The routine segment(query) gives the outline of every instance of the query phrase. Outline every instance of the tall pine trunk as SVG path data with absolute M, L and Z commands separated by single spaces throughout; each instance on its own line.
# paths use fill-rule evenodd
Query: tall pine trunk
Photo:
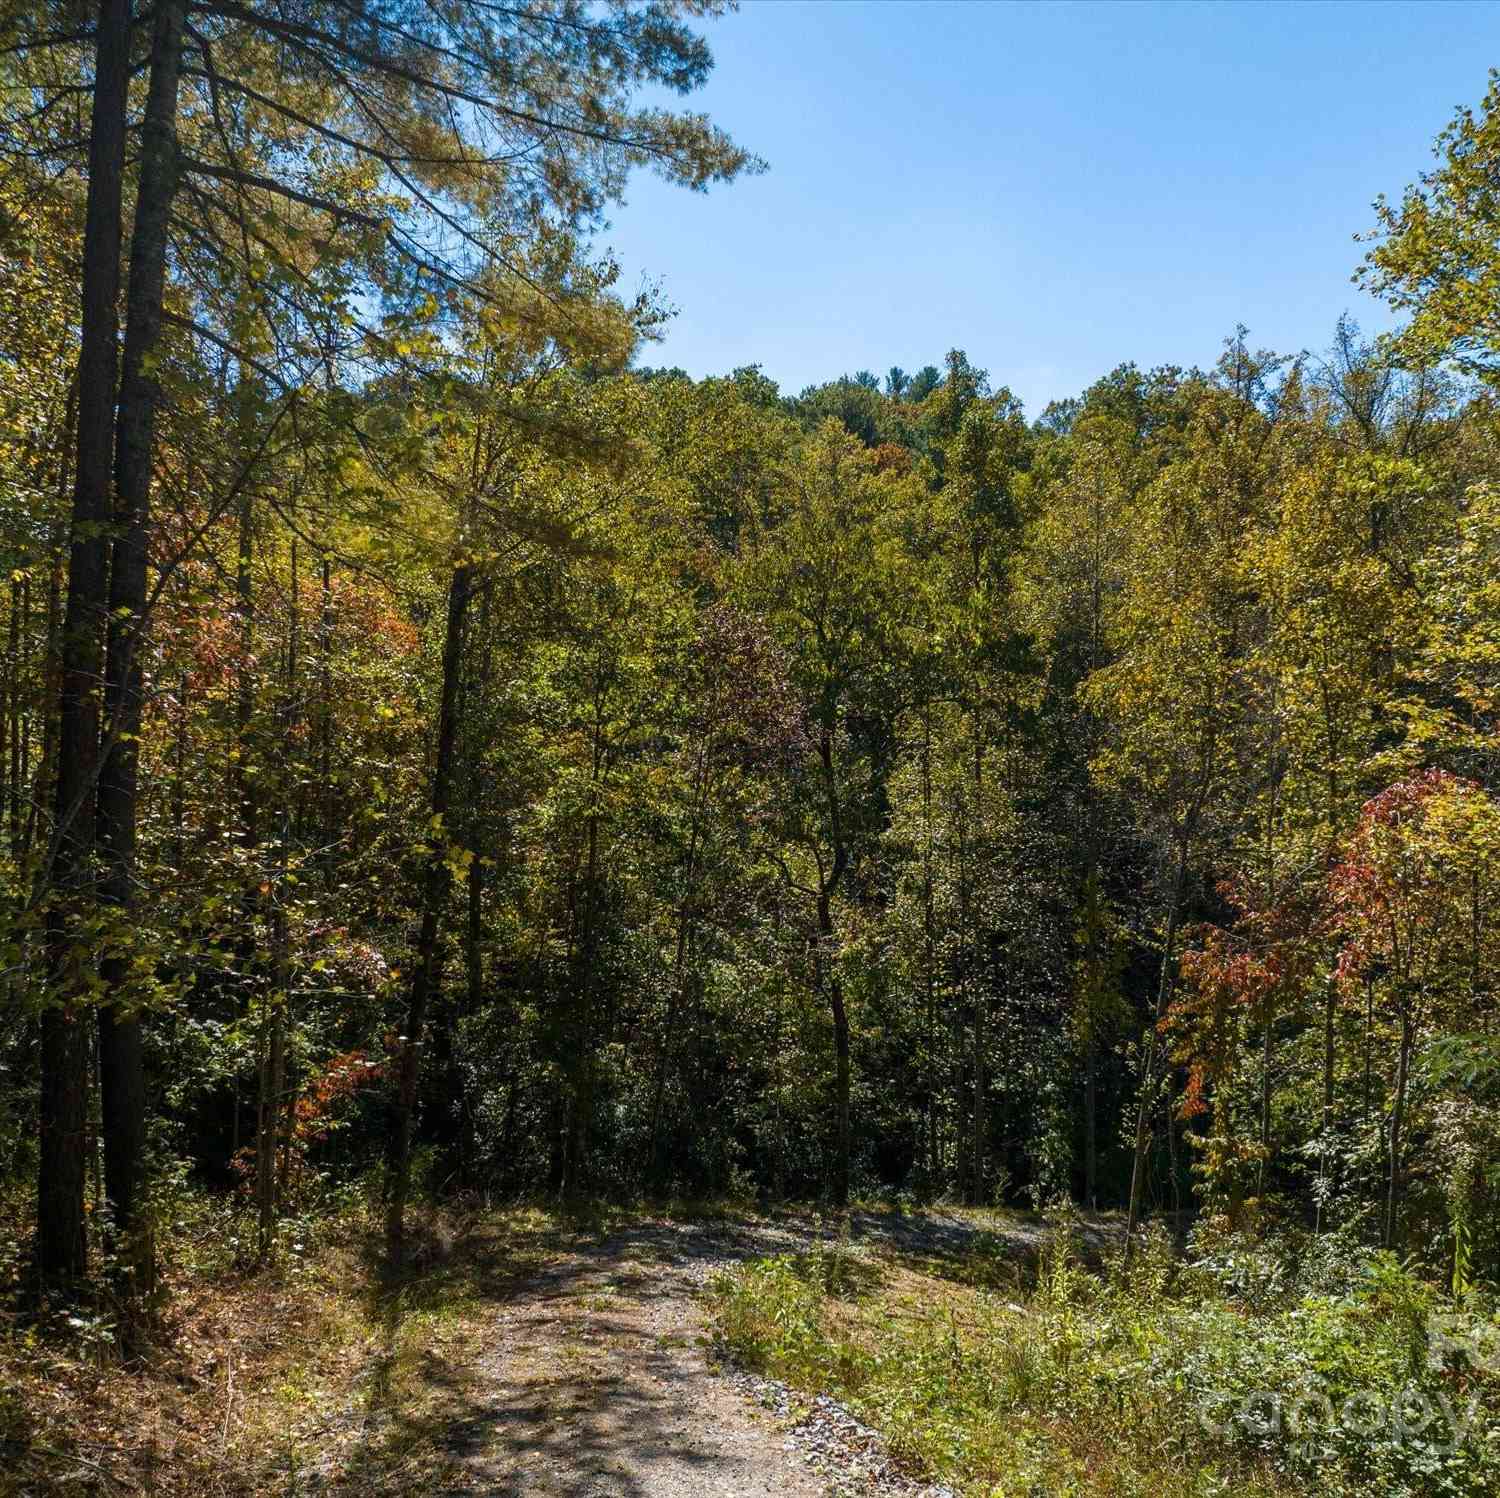
M 41 1020 L 37 1267 L 42 1282 L 66 1283 L 82 1277 L 88 1265 L 84 1213 L 85 1151 L 89 1048 L 84 1013 L 76 998 L 87 985 L 81 969 L 89 958 L 72 936 L 72 919 L 86 904 L 94 846 L 102 640 L 108 605 L 108 551 L 117 359 L 122 197 L 129 62 L 130 0 L 101 0 L 97 20 L 83 265 L 75 477 L 59 693 L 56 816 L 46 880 L 62 898 L 49 901 L 47 920 L 49 1000 Z
M 156 0 L 147 101 L 141 132 L 141 160 L 132 242 L 115 454 L 116 527 L 110 571 L 108 641 L 105 678 L 107 732 L 98 793 L 98 836 L 107 861 L 102 895 L 109 904 L 126 910 L 135 902 L 139 762 L 150 519 L 150 496 L 159 387 L 151 370 L 159 341 L 165 284 L 168 222 L 178 177 L 176 120 L 184 17 L 184 0 Z M 105 1147 L 105 1189 L 133 1290 L 149 1290 L 153 1275 L 153 1256 L 142 1196 L 146 1134 L 142 1029 L 138 1011 L 121 991 L 131 964 L 129 954 L 113 953 L 101 965 L 105 999 L 99 1015 L 100 1078 Z
M 257 1262 L 262 1267 L 268 1262 L 274 1248 L 277 1217 L 277 1157 L 280 1132 L 280 1101 L 284 1089 L 285 1067 L 285 1013 L 281 995 L 273 991 L 266 994 L 259 1043 L 259 1058 L 256 1152 Z M 279 959 L 281 915 L 279 910 L 272 914 L 273 941 Z

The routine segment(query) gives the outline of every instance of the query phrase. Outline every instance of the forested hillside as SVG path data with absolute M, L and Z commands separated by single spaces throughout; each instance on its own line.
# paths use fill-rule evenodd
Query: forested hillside
M 1368 341 L 1345 319 L 1318 352 L 1264 352 L 1239 329 L 1213 369 L 1117 367 L 1076 397 L 1032 413 L 959 349 L 917 372 L 853 373 L 792 394 L 749 367 L 700 381 L 652 364 L 660 306 L 622 297 L 591 236 L 637 167 L 696 189 L 761 165 L 701 117 L 640 102 L 701 83 L 711 63 L 687 5 L 262 3 L 8 4 L 0 188 L 0 955 L 0 1136 L 6 1272 L 16 1308 L 106 1306 L 110 1335 L 144 1346 L 169 1310 L 179 1225 L 211 1201 L 240 1271 L 274 1266 L 356 1202 L 397 1266 L 416 1205 L 457 1200 L 705 1198 L 1119 1209 L 1131 1235 L 1153 1214 L 1255 1241 L 1286 1230 L 1396 1254 L 1454 1294 L 1500 1280 L 1500 408 L 1499 95 L 1451 128 L 1427 183 L 1378 210 L 1363 277 L 1412 319 L 1402 337 Z

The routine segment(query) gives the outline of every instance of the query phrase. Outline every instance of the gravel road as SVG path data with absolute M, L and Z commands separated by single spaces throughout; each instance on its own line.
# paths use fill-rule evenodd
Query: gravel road
M 445 1454 L 443 1482 L 426 1490 L 439 1495 L 486 1495 L 490 1498 L 916 1498 L 952 1498 L 947 1489 L 914 1481 L 891 1461 L 880 1438 L 827 1396 L 802 1401 L 780 1384 L 716 1362 L 707 1342 L 702 1288 L 713 1272 L 748 1258 L 807 1250 L 825 1231 L 816 1219 L 794 1215 L 770 1222 L 641 1222 L 597 1239 L 575 1238 L 551 1256 L 547 1267 L 494 1303 L 491 1324 L 481 1327 L 480 1353 L 449 1381 L 442 1427 L 429 1431 Z M 983 1230 L 969 1217 L 933 1213 L 853 1213 L 850 1240 L 895 1255 L 956 1258 L 971 1250 Z M 1006 1252 L 1025 1257 L 1041 1244 L 1042 1226 L 1012 1221 L 1002 1228 Z
M 495 1335 L 469 1381 L 473 1414 L 449 1435 L 463 1477 L 449 1492 L 540 1498 L 821 1498 L 827 1489 L 789 1441 L 784 1421 L 712 1370 L 702 1339 L 701 1284 L 714 1269 L 749 1252 L 776 1252 L 773 1234 L 747 1244 L 743 1231 L 653 1223 L 576 1250 L 538 1276 L 495 1315 Z

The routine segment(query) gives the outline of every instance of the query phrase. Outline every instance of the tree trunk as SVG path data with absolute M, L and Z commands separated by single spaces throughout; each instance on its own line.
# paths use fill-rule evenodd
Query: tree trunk
M 1189 840 L 1184 836 L 1179 840 L 1178 855 L 1169 901 L 1161 971 L 1153 1020 L 1147 1036 L 1140 1098 L 1138 1104 L 1127 1225 L 1126 1253 L 1130 1251 L 1140 1220 L 1155 1094 L 1157 1083 L 1158 1029 L 1169 1007 L 1173 986 L 1173 965 L 1182 894 L 1184 888 Z
M 820 960 L 833 1023 L 835 1055 L 835 1152 L 832 1184 L 833 1207 L 841 1211 L 847 1207 L 849 1195 L 852 1143 L 851 1094 L 851 1052 L 849 1024 L 841 981 L 836 972 L 829 972 L 824 965 L 832 959 L 834 931 L 828 893 L 819 897 L 818 910 L 821 953 Z
M 28 865 L 34 848 L 38 816 L 41 806 L 55 804 L 58 722 L 56 710 L 44 710 L 41 752 L 34 770 L 30 768 L 28 739 L 23 730 L 21 760 L 24 774 L 31 774 L 31 787 L 26 806 L 20 844 L 19 860 Z M 61 661 L 63 563 L 60 551 L 53 556 L 49 571 L 43 666 L 42 700 L 50 707 L 58 702 Z
M 190 688 L 187 672 L 181 672 L 178 679 L 176 724 L 173 738 L 171 808 L 172 834 L 171 853 L 173 867 L 180 869 L 185 867 L 187 822 L 187 741 L 189 720 Z
M 1257 1182 L 1257 1197 L 1265 1197 L 1271 1142 L 1272 1069 L 1273 1039 L 1273 1016 L 1268 1012 L 1263 1026 L 1260 1086 L 1260 1142 L 1261 1156 L 1258 1163 Z
M 280 1103 L 285 1077 L 285 1022 L 284 1007 L 275 994 L 270 994 L 262 1028 L 256 1148 L 257 1262 L 262 1266 L 269 1260 L 274 1244 L 277 1212 L 276 1175 L 277 1146 L 280 1129 Z M 279 947 L 281 917 L 279 911 L 275 917 L 277 943 Z
M 832 753 L 832 733 L 825 728 L 820 735 L 819 746 L 834 861 L 826 879 L 821 880 L 817 898 L 819 949 L 818 971 L 826 988 L 834 1031 L 835 1061 L 835 1157 L 831 1187 L 834 1207 L 841 1211 L 847 1207 L 850 1182 L 852 1146 L 850 1030 L 841 979 L 824 965 L 836 959 L 831 901 L 847 866 L 848 854 L 842 838 L 842 819 Z
M 177 103 L 184 11 L 184 0 L 157 0 L 132 243 L 115 454 L 116 527 L 110 572 L 108 640 L 105 679 L 107 731 L 98 792 L 98 836 L 108 864 L 101 895 L 109 904 L 127 910 L 134 901 L 139 756 L 152 471 L 158 386 L 151 368 L 160 333 L 166 266 L 168 220 L 177 185 Z M 129 1289 L 136 1295 L 149 1291 L 154 1277 L 154 1256 L 142 1202 L 146 1128 L 142 1032 L 139 1014 L 121 990 L 132 962 L 129 953 L 113 952 L 100 965 L 106 998 L 99 1015 L 100 1075 L 105 1141 L 105 1184 Z
M 973 1205 L 984 1206 L 988 1171 L 988 1093 L 985 1060 L 988 1043 L 987 1029 L 988 991 L 983 981 L 974 983 L 974 1018 L 972 1089 L 973 1099 L 971 1124 L 972 1130 L 971 1153 L 972 1179 L 970 1198 Z M 973 962 L 978 967 L 977 952 Z
M 259 982 L 256 972 L 255 929 L 262 905 L 259 841 L 259 778 L 251 773 L 252 734 L 255 685 L 253 677 L 254 627 L 252 573 L 254 550 L 254 491 L 247 477 L 238 505 L 235 596 L 238 653 L 235 688 L 235 723 L 229 792 L 236 813 L 247 878 L 241 897 L 241 934 L 234 953 L 242 982 L 235 990 L 234 1009 L 238 1018 L 242 1000 L 248 1014 Z M 264 1264 L 271 1252 L 275 1223 L 267 1204 L 271 1201 L 271 1185 L 265 1161 L 273 1154 L 273 1133 L 266 1102 L 279 1088 L 279 1056 L 275 1058 L 270 1014 L 265 1013 L 258 1036 L 258 1063 L 256 1071 L 255 1196 L 257 1207 L 257 1263 Z M 240 1152 L 240 1078 L 234 1078 L 234 1134 L 232 1159 Z
M 404 1213 L 410 1186 L 411 1144 L 423 1030 L 440 975 L 439 944 L 442 914 L 450 886 L 449 864 L 442 843 L 447 836 L 446 819 L 450 802 L 455 755 L 458 691 L 466 618 L 472 591 L 472 568 L 464 562 L 453 570 L 448 594 L 436 749 L 430 803 L 434 826 L 428 831 L 434 847 L 428 857 L 414 975 L 399 1062 L 395 1114 L 389 1145 L 386 1233 L 388 1255 L 393 1265 L 401 1262 L 404 1243 Z
M 1401 1155 L 1410 1068 L 1414 1039 L 1414 1023 L 1410 1004 L 1403 1006 L 1395 1092 L 1389 1129 L 1389 1154 L 1386 1210 L 1382 1245 L 1388 1249 L 1394 1248 L 1399 1214 Z
M 13 859 L 18 858 L 20 849 L 22 770 L 20 760 L 20 716 L 22 703 L 20 653 L 22 594 L 20 576 L 14 576 L 11 583 L 5 677 L 4 742 L 7 760 L 7 800 L 10 850 Z
M 483 863 L 477 854 L 469 869 L 467 924 L 465 940 L 465 959 L 468 1012 L 473 1016 L 481 1012 L 485 1002 L 485 974 L 483 950 L 485 873 Z M 460 1182 L 466 1189 L 473 1184 L 475 1147 L 477 1131 L 474 1103 L 466 1076 L 454 1060 L 452 1092 L 457 1102 L 457 1138 Z
M 1322 1233 L 1325 1225 L 1325 1208 L 1330 1189 L 1328 1180 L 1330 1169 L 1331 1137 L 1335 1104 L 1335 1025 L 1337 986 L 1335 978 L 1330 975 L 1326 987 L 1324 1010 L 1322 1089 L 1323 1096 L 1322 1117 L 1323 1144 L 1320 1153 L 1320 1191 L 1315 1210 L 1317 1232 Z
M 925 1165 L 926 1191 L 934 1196 L 938 1193 L 939 1171 L 937 1140 L 937 1099 L 939 1083 L 936 1029 L 936 987 L 937 955 L 932 823 L 931 702 L 924 702 L 923 714 L 922 779 L 923 818 L 923 926 L 925 1063 L 923 1068 Z
M 294 832 L 292 789 L 300 779 L 292 748 L 300 707 L 299 689 L 300 643 L 298 600 L 298 547 L 294 537 L 290 550 L 289 613 L 285 671 L 278 717 L 282 768 L 275 872 L 270 883 L 272 970 L 264 1017 L 264 1046 L 261 1076 L 257 1148 L 258 1260 L 264 1265 L 272 1251 L 280 1206 L 288 1180 L 291 1130 L 295 1098 L 286 1085 L 286 1045 L 291 999 L 290 931 L 286 905 L 289 895 L 288 877 Z
M 108 606 L 107 575 L 115 395 L 122 194 L 129 59 L 130 0 L 101 0 L 97 20 L 83 263 L 78 422 L 67 598 L 61 656 L 56 822 L 47 877 L 77 912 L 84 904 L 94 846 L 102 630 Z M 41 1019 L 37 1269 L 40 1280 L 66 1284 L 83 1276 L 87 1262 L 84 1202 L 88 1046 L 83 1014 L 74 999 L 86 988 L 85 955 L 75 948 L 69 910 L 53 902 L 47 914 L 48 976 L 53 998 Z
M 665 1179 L 662 1130 L 666 1091 L 673 1055 L 678 1017 L 685 1004 L 688 976 L 687 961 L 701 822 L 706 813 L 707 774 L 710 746 L 704 741 L 699 747 L 694 777 L 688 847 L 684 864 L 682 891 L 678 902 L 677 923 L 672 982 L 655 1059 L 655 1072 L 647 1164 L 659 1184 Z
M 1091 1027 L 1086 1045 L 1085 1062 L 1084 1093 L 1085 1114 L 1084 1123 L 1085 1134 L 1084 1163 L 1085 1168 L 1084 1197 L 1086 1204 L 1092 1209 L 1097 1209 L 1097 1051 Z M 1089 1021 L 1092 1028 L 1093 1017 Z
M 321 840 L 324 848 L 323 865 L 325 877 L 330 886 L 336 882 L 337 862 L 335 851 L 338 833 L 336 828 L 332 771 L 332 751 L 334 722 L 332 661 L 335 623 L 330 560 L 326 553 L 321 559 L 321 604 L 319 634 L 320 674 L 318 799 Z
M 590 812 L 586 828 L 586 867 L 583 885 L 583 915 L 573 1000 L 574 1009 L 569 1066 L 571 1073 L 561 1188 L 564 1195 L 576 1194 L 582 1187 L 586 1148 L 593 1107 L 593 982 L 596 957 L 599 896 L 599 820 L 596 812 Z M 598 749 L 596 744 L 594 774 L 596 786 L 599 776 Z
M 32 720 L 31 704 L 24 701 L 18 714 L 17 733 L 17 756 L 20 776 L 24 780 L 31 764 Z M 30 625 L 30 585 L 28 577 L 22 577 L 20 599 L 23 630 Z M 29 854 L 32 820 L 28 818 L 28 834 L 22 842 Z M 33 815 L 36 804 L 33 798 Z

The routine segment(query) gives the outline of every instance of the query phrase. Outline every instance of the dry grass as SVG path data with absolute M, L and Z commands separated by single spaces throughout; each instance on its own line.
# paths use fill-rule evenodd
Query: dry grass
M 73 1494 L 141 1491 L 169 1495 L 241 1495 L 267 1491 L 278 1467 L 286 1467 L 325 1402 L 337 1396 L 351 1369 L 366 1360 L 372 1338 L 351 1284 L 348 1250 L 332 1245 L 316 1261 L 298 1270 L 174 1283 L 170 1312 L 149 1349 L 126 1363 L 101 1338 L 71 1337 L 55 1326 L 20 1329 L 0 1342 L 0 1397 L 7 1412 L 6 1482 L 18 1493 Z
M 360 1213 L 319 1228 L 319 1241 L 264 1272 L 248 1273 L 212 1260 L 170 1272 L 166 1314 L 145 1352 L 124 1361 L 101 1323 L 86 1312 L 29 1324 L 14 1314 L 0 1325 L 0 1494 L 45 1498 L 146 1492 L 164 1498 L 236 1498 L 301 1491 L 312 1477 L 339 1490 L 423 1491 L 446 1466 L 445 1434 L 491 1308 L 579 1229 L 536 1210 L 522 1209 L 465 1220 L 433 1213 L 414 1223 L 414 1269 L 397 1280 L 385 1275 L 371 1253 L 372 1226 Z

